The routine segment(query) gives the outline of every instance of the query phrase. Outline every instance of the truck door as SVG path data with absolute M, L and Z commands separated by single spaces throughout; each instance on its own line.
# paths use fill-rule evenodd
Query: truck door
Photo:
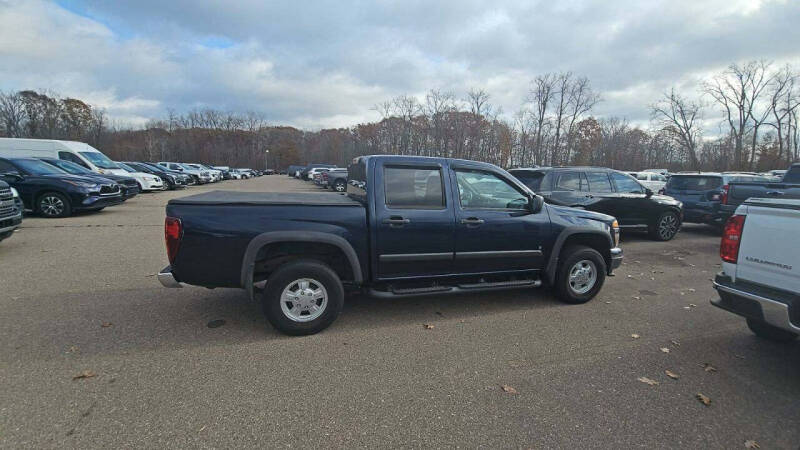
M 451 182 L 455 199 L 455 272 L 463 274 L 515 271 L 541 269 L 544 264 L 542 249 L 545 234 L 549 229 L 549 217 L 544 210 L 532 215 L 528 210 L 529 194 L 500 174 L 489 171 L 456 167 L 453 172 L 455 180 Z
M 376 241 L 378 254 L 378 278 L 421 277 L 450 274 L 453 270 L 454 236 L 454 218 L 450 199 L 445 187 L 449 180 L 448 172 L 438 163 L 409 163 L 395 164 L 388 163 L 376 168 L 383 172 L 376 186 L 374 199 L 377 231 Z

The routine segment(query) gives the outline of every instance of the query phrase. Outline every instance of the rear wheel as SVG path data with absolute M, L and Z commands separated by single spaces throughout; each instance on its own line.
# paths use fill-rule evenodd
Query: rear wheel
M 655 223 L 649 227 L 649 233 L 652 239 L 660 241 L 668 241 L 674 238 L 680 228 L 680 219 L 677 213 L 673 211 L 668 211 L 661 214 Z
M 588 302 L 598 293 L 603 286 L 606 274 L 606 264 L 602 255 L 594 249 L 584 246 L 573 246 L 564 250 L 557 272 L 555 288 L 560 299 L 567 303 L 578 304 Z
M 71 205 L 69 199 L 63 194 L 56 192 L 47 192 L 40 196 L 37 201 L 37 211 L 42 215 L 49 218 L 59 218 L 71 215 Z
M 314 334 L 328 327 L 339 315 L 343 307 L 344 293 L 341 281 L 336 273 L 326 264 L 311 260 L 300 260 L 284 264 L 269 276 L 263 295 L 263 309 L 268 320 L 277 330 L 290 335 L 305 335 Z
M 748 318 L 747 320 L 747 324 L 751 331 L 757 336 L 766 339 L 778 342 L 789 342 L 797 338 L 797 334 L 778 328 L 760 320 Z

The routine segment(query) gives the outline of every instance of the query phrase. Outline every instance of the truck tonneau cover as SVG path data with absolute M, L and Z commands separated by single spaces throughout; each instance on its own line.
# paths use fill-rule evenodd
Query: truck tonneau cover
M 330 206 L 362 206 L 360 203 L 344 195 L 329 193 L 295 193 L 220 191 L 208 192 L 170 200 L 167 204 L 174 205 L 307 205 Z

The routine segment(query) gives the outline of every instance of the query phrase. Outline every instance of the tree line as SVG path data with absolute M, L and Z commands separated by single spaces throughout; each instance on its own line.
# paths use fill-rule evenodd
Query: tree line
M 701 83 L 698 92 L 682 92 L 674 87 L 650 104 L 651 120 L 646 126 L 633 125 L 623 117 L 597 117 L 592 113 L 602 98 L 588 78 L 568 72 L 543 74 L 534 78 L 517 111 L 506 119 L 486 91 L 474 88 L 461 97 L 447 91 L 432 89 L 423 98 L 403 95 L 374 106 L 381 120 L 344 128 L 309 131 L 269 124 L 264 114 L 252 112 L 226 112 L 210 108 L 194 109 L 179 115 L 173 110 L 137 129 L 111 122 L 104 111 L 80 100 L 37 91 L 0 92 L 0 132 L 1 136 L 76 140 L 86 142 L 118 160 L 195 161 L 235 167 L 284 168 L 290 164 L 322 162 L 346 165 L 354 157 L 367 154 L 390 154 L 451 157 L 486 161 L 505 167 L 540 165 L 598 165 L 624 170 L 663 168 L 674 170 L 764 170 L 785 167 L 799 158 L 798 107 L 800 100 L 799 75 L 790 66 L 776 67 L 763 60 L 732 65 Z

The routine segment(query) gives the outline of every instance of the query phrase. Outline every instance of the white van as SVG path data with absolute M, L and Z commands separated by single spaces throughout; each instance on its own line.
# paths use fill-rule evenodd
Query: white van
M 114 162 L 101 152 L 89 145 L 81 142 L 56 140 L 8 138 L 0 138 L 0 157 L 14 158 L 31 157 L 38 157 L 55 158 L 70 161 L 101 174 L 111 174 L 127 176 L 128 172 L 122 169 Z

